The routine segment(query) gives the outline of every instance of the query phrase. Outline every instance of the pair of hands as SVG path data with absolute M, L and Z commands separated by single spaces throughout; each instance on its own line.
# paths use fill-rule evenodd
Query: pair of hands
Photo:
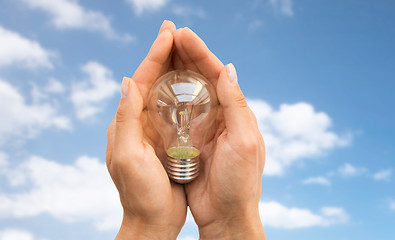
M 265 152 L 263 140 L 258 128 L 255 116 L 249 108 L 237 82 L 236 72 L 232 64 L 226 66 L 211 52 L 200 38 L 188 28 L 177 29 L 172 21 L 164 21 L 158 35 L 149 52 L 131 79 L 125 77 L 122 84 L 121 99 L 115 116 L 107 131 L 108 142 L 106 156 L 108 170 L 119 192 L 124 215 L 121 227 L 116 239 L 175 239 L 185 222 L 188 205 L 198 227 L 201 239 L 266 239 L 259 216 L 258 206 L 261 190 L 261 180 L 265 159 Z M 220 105 L 218 115 L 212 131 L 200 156 L 201 166 L 200 175 L 193 182 L 183 185 L 170 181 L 163 165 L 166 161 L 166 157 L 163 153 L 163 142 L 147 116 L 146 106 L 150 89 L 159 76 L 175 69 L 189 69 L 205 76 L 215 86 Z

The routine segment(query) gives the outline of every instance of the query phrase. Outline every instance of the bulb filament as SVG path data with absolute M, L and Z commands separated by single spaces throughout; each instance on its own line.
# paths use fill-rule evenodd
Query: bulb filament
M 177 135 L 178 137 L 177 142 L 177 146 L 178 148 L 183 147 L 191 147 L 191 143 L 189 135 L 190 125 L 190 117 L 188 114 L 187 110 L 184 110 L 179 112 L 180 117 L 180 121 L 177 127 Z

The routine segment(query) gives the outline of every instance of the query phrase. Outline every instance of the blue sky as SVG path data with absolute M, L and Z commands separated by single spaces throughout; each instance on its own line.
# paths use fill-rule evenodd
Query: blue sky
M 263 179 L 260 212 L 268 239 L 340 239 L 392 239 L 395 234 L 394 146 L 395 140 L 395 3 L 390 0 L 373 1 L 337 0 L 328 1 L 264 0 L 235 1 L 127 0 L 116 1 L 70 0 L 0 0 L 0 240 L 109 239 L 115 237 L 122 215 L 116 192 L 105 166 L 106 129 L 115 112 L 120 95 L 120 84 L 123 76 L 131 76 L 148 51 L 163 20 L 173 20 L 178 27 L 188 26 L 200 35 L 214 53 L 225 63 L 233 62 L 238 72 L 239 82 L 255 114 L 267 146 L 267 160 Z M 179 240 L 198 239 L 198 233 L 192 218 L 189 215 Z

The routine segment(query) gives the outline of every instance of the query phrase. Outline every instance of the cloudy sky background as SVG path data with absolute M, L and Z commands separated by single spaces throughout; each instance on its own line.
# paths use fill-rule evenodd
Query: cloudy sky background
M 116 235 L 122 215 L 117 193 L 105 167 L 106 129 L 115 112 L 120 95 L 120 84 L 123 76 L 131 76 L 147 52 L 163 20 L 170 19 L 179 27 L 189 26 L 204 39 L 211 50 L 225 63 L 233 62 L 238 72 L 239 82 L 258 120 L 260 128 L 267 145 L 267 164 L 264 172 L 260 212 L 268 239 L 362 239 L 392 239 L 395 234 L 394 146 L 395 140 L 395 3 L 390 0 L 372 1 L 319 0 L 315 1 L 280 0 L 216 1 L 144 0 L 101 1 L 85 0 L 0 0 L 0 240 L 111 239 Z M 179 240 L 198 239 L 198 233 L 192 217 L 189 215 Z

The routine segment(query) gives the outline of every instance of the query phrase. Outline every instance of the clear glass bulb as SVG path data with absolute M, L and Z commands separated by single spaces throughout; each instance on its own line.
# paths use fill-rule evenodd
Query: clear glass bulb
M 172 180 L 179 183 L 188 183 L 197 177 L 199 173 L 199 156 L 205 142 L 205 138 L 216 117 L 218 101 L 214 88 L 202 75 L 188 70 L 176 70 L 168 73 L 159 78 L 150 91 L 148 103 L 148 111 L 149 117 L 156 129 L 162 137 L 168 161 L 166 167 L 167 173 Z

